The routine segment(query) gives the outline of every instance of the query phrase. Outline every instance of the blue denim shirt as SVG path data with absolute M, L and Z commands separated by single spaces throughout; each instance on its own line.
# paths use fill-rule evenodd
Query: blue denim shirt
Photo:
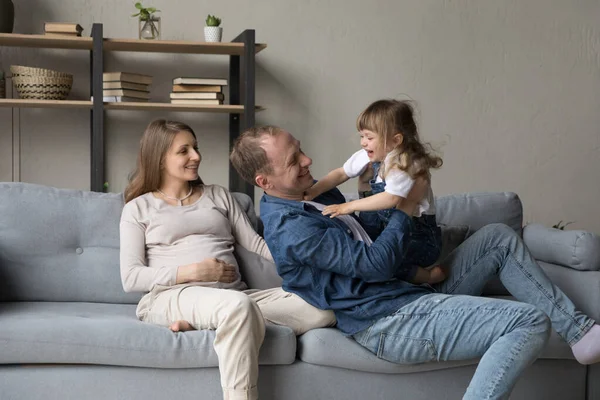
M 400 308 L 426 294 L 432 293 L 433 289 L 427 286 L 414 285 L 394 278 L 396 266 L 401 264 L 412 227 L 412 219 L 400 210 L 393 210 L 387 226 L 370 246 L 361 241 L 354 240 L 351 232 L 346 225 L 338 220 L 324 216 L 313 206 L 297 201 L 281 199 L 264 194 L 260 204 L 260 216 L 264 224 L 264 236 L 282 278 L 284 290 L 298 295 L 317 308 L 334 310 L 338 328 L 348 336 L 365 329 L 379 319 L 395 312 Z M 336 188 L 313 200 L 326 205 L 346 202 L 343 195 Z

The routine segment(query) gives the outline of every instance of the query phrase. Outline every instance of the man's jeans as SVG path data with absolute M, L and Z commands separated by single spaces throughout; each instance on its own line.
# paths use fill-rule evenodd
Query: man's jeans
M 563 292 L 554 286 L 532 257 L 519 236 L 510 228 L 502 224 L 493 224 L 482 228 L 449 255 L 442 265 L 450 268 L 448 280 L 434 286 L 439 293 L 427 295 L 401 308 L 395 313 L 381 319 L 370 327 L 354 335 L 354 339 L 379 357 L 388 361 L 405 364 L 433 361 L 462 360 L 482 357 L 463 399 L 507 399 L 521 373 L 537 358 L 548 340 L 551 325 L 569 345 L 573 345 L 592 327 L 594 321 L 577 310 Z M 520 302 L 479 297 L 486 282 L 495 276 L 499 277 L 509 292 Z

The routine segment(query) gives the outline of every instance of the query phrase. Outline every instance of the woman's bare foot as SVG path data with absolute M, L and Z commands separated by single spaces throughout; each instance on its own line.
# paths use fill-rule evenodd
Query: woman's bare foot
M 441 266 L 437 265 L 436 266 L 429 269 L 429 278 L 427 283 L 431 284 L 435 284 L 444 281 L 446 278 L 446 274 L 444 270 Z
M 179 320 L 170 325 L 168 328 L 174 332 L 182 332 L 186 331 L 195 330 L 195 328 L 188 322 L 183 320 Z

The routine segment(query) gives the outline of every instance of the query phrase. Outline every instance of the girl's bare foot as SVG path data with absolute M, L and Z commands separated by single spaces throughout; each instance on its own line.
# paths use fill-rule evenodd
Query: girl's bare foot
M 195 330 L 195 328 L 188 322 L 183 320 L 179 320 L 170 325 L 168 328 L 174 332 L 182 332 L 186 331 Z
M 429 269 L 429 271 L 430 275 L 427 283 L 432 284 L 438 283 L 441 282 L 446 279 L 446 274 L 441 266 L 437 265 L 436 266 Z

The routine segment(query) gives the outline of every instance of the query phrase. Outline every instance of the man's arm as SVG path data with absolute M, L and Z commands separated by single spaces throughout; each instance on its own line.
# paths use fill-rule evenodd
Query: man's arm
M 280 267 L 291 264 L 314 267 L 370 282 L 381 282 L 393 279 L 396 268 L 402 261 L 404 257 L 406 243 L 412 226 L 412 220 L 405 212 L 394 210 L 387 226 L 370 247 L 363 242 L 351 238 L 343 229 L 332 225 L 321 219 L 299 214 L 285 216 L 277 230 L 273 235 L 280 235 L 283 231 L 287 237 L 284 241 L 279 237 L 275 258 Z

